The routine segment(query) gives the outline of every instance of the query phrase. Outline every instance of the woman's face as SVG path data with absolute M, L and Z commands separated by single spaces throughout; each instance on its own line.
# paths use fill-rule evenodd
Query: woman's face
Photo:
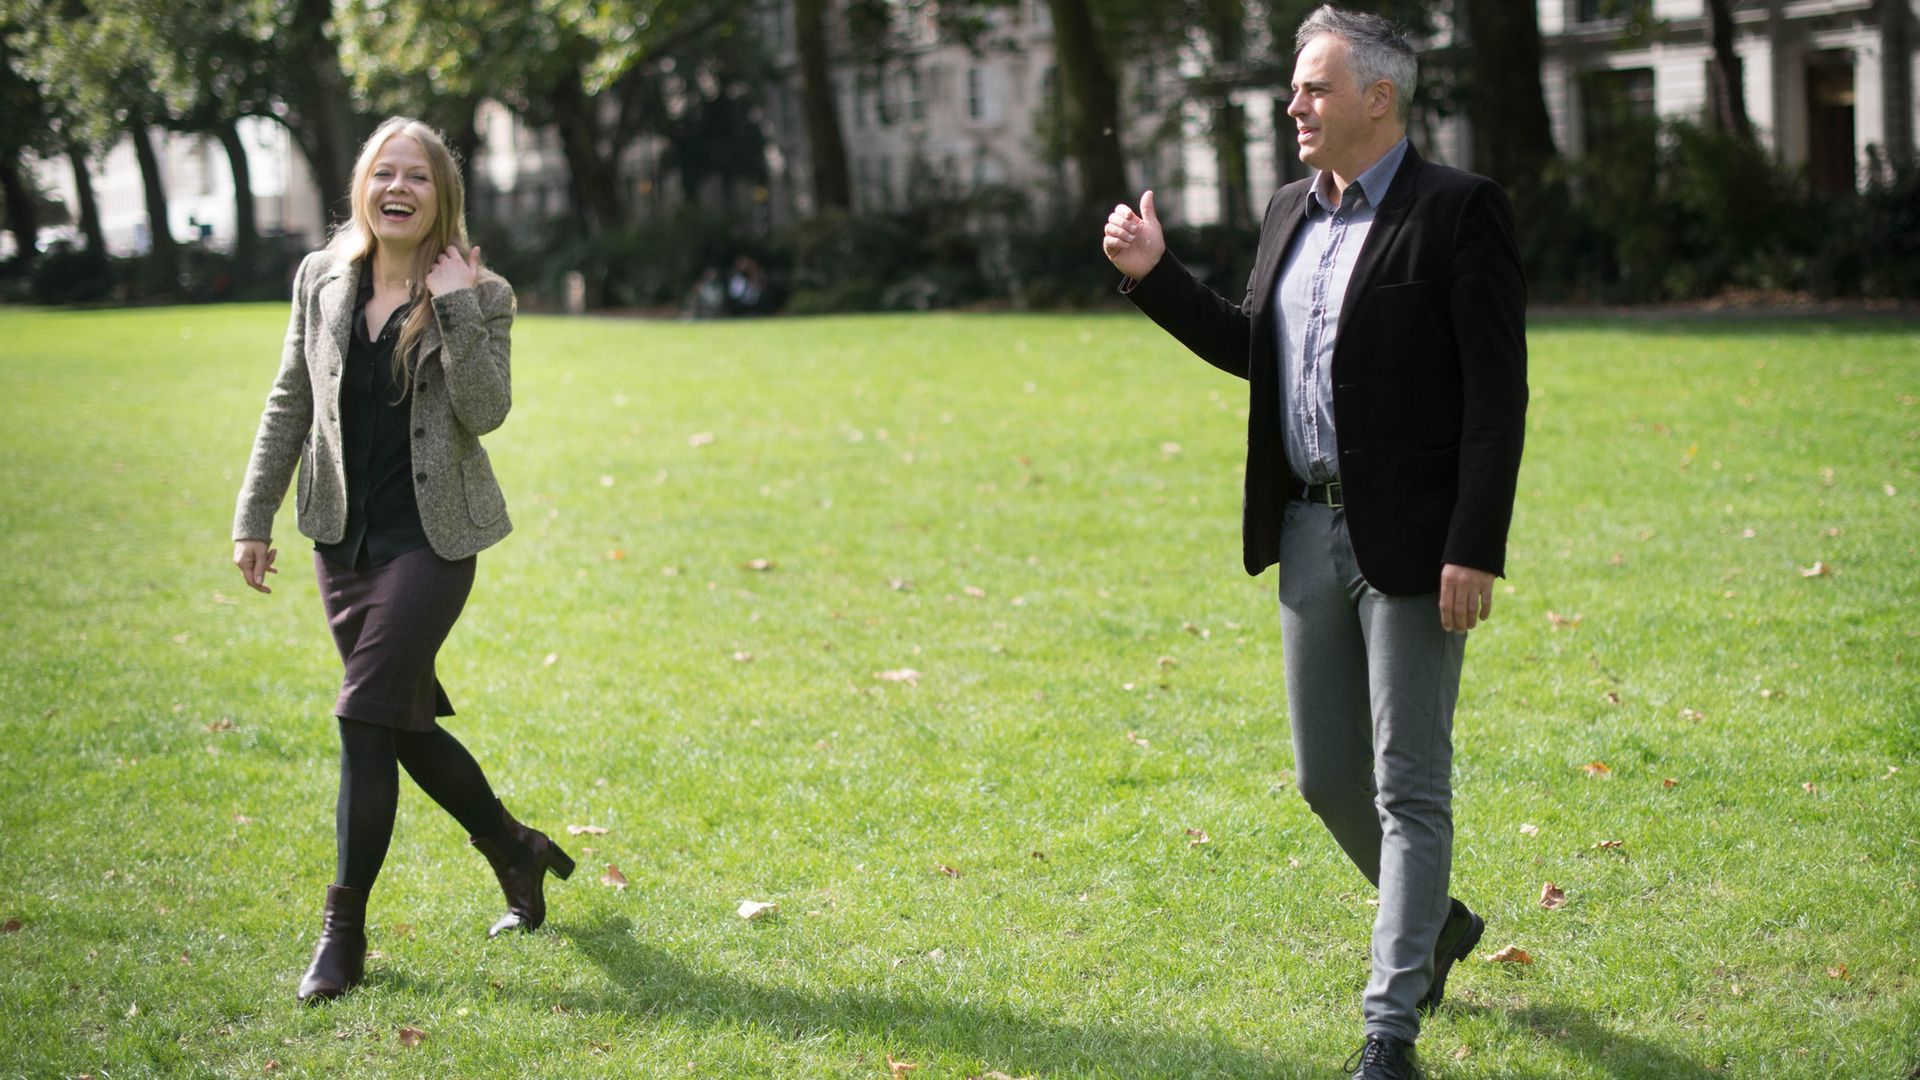
M 416 139 L 404 134 L 395 134 L 377 151 L 363 194 L 363 210 L 378 243 L 400 249 L 415 248 L 429 236 L 437 215 L 438 197 L 426 154 Z

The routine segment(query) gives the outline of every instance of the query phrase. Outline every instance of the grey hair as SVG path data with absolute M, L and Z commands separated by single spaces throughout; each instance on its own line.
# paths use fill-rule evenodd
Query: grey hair
M 1392 22 L 1378 15 L 1344 10 L 1329 3 L 1317 8 L 1303 21 L 1295 35 L 1295 52 L 1301 51 L 1314 39 L 1324 34 L 1339 37 L 1349 45 L 1352 67 L 1363 89 L 1383 80 L 1391 83 L 1395 90 L 1395 111 L 1399 122 L 1404 126 L 1409 119 L 1418 65 L 1416 52 L 1406 38 Z

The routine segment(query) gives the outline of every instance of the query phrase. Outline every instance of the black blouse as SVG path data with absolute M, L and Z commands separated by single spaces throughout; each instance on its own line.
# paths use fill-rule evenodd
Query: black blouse
M 411 393 L 402 396 L 392 372 L 392 360 L 400 329 L 413 305 L 412 300 L 392 313 L 377 338 L 370 338 L 364 311 L 374 292 L 370 268 L 362 264 L 353 317 L 353 328 L 340 387 L 340 410 L 348 511 L 345 532 L 338 543 L 314 545 L 323 558 L 344 566 L 363 569 L 379 566 L 401 555 L 428 546 L 416 501 L 409 430 Z

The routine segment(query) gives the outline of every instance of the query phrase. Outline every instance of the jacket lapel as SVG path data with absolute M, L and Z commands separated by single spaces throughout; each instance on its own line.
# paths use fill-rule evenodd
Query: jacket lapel
M 1261 312 L 1270 314 L 1272 295 L 1281 266 L 1300 226 L 1304 221 L 1310 181 L 1296 183 L 1296 189 L 1286 196 L 1269 219 L 1267 233 L 1259 244 L 1254 272 L 1251 279 L 1252 303 L 1257 304 Z
M 318 302 L 323 324 L 334 347 L 336 366 L 343 366 L 350 341 L 355 298 L 358 286 L 359 266 L 354 262 L 336 263 L 319 285 Z
M 1414 199 L 1415 179 L 1424 162 L 1409 142 L 1404 158 L 1388 186 L 1350 276 L 1336 330 L 1336 342 L 1340 341 L 1348 324 L 1377 271 L 1384 253 L 1391 249 L 1397 234 L 1406 221 Z

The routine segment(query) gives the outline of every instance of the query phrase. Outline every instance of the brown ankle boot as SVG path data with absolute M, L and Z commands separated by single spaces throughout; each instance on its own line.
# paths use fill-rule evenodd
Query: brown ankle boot
M 362 980 L 367 944 L 365 929 L 365 914 L 368 890 L 331 884 L 328 888 L 323 917 L 322 933 L 309 966 L 299 982 L 297 998 L 301 1003 L 310 1004 L 339 997 Z
M 564 881 L 574 871 L 574 861 L 544 833 L 519 823 L 503 806 L 501 810 L 501 826 L 493 836 L 471 838 L 472 845 L 486 856 L 494 871 L 510 910 L 489 929 L 489 938 L 514 929 L 531 931 L 541 926 L 545 919 L 544 878 L 549 869 Z

